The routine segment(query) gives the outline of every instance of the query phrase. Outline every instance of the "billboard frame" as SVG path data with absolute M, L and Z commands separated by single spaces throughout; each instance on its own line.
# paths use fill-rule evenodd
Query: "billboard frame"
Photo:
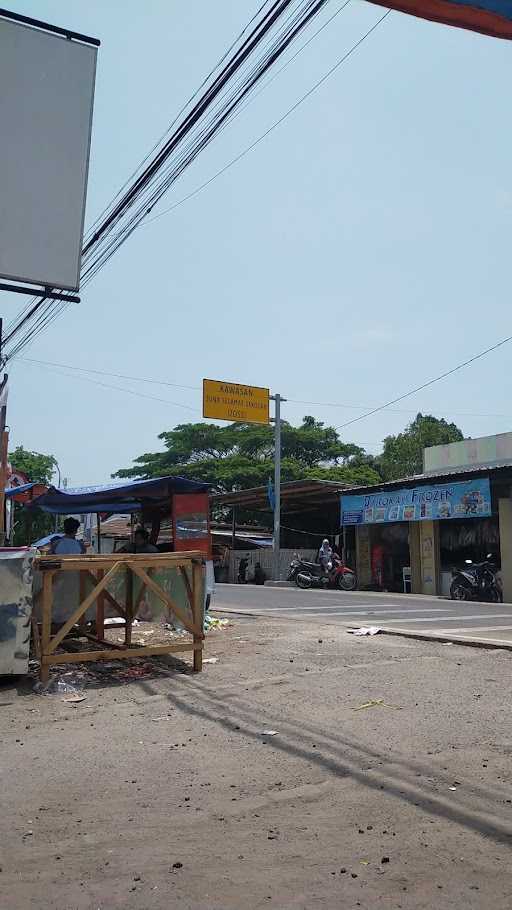
M 77 260 L 76 283 L 73 284 L 40 280 L 20 275 L 2 274 L 0 276 L 4 281 L 0 282 L 0 289 L 9 292 L 40 296 L 50 299 L 60 299 L 66 302 L 80 302 L 80 298 L 73 294 L 67 294 L 66 292 L 78 291 L 80 283 L 80 274 L 85 220 L 86 198 L 88 181 L 91 145 L 94 90 L 96 75 L 96 62 L 94 64 L 88 142 L 84 160 L 85 166 L 82 209 L 82 217 L 80 229 L 80 243 Z M 100 47 L 101 43 L 99 39 L 37 19 L 0 7 L 0 20 L 10 21 L 24 26 L 81 44 L 96 48 Z M 23 282 L 23 284 L 13 284 L 9 282 Z

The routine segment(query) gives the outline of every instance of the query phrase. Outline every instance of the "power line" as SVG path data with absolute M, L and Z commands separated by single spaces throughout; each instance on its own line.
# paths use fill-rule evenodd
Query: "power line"
M 149 219 L 145 220 L 146 225 L 169 213 L 184 203 L 197 195 L 215 180 L 247 155 L 256 147 L 271 133 L 279 126 L 312 94 L 329 78 L 376 29 L 392 11 L 388 9 L 377 21 L 337 62 L 322 78 L 261 135 L 206 181 L 168 208 Z M 338 12 L 345 7 L 343 6 Z
M 121 392 L 145 399 L 151 400 L 187 410 L 197 415 L 197 409 L 187 405 L 143 393 L 133 390 L 109 384 L 84 376 L 79 376 L 59 370 L 55 370 L 48 367 L 43 367 L 46 371 L 59 376 L 65 376 L 77 380 L 90 383 L 104 388 Z
M 122 379 L 130 381 L 159 385 L 194 392 L 201 391 L 201 386 L 183 385 L 164 380 L 127 374 L 123 374 L 90 368 L 85 368 L 74 365 L 60 363 L 25 357 L 20 357 L 19 361 L 47 367 L 52 367 L 103 376 Z M 319 407 L 326 407 L 338 409 L 347 409 L 366 410 L 370 405 L 359 405 L 344 403 L 335 403 L 323 401 L 313 401 L 288 398 L 288 404 L 295 404 Z M 450 409 L 450 414 L 456 417 L 462 417 L 504 419 L 512 419 L 512 414 L 460 412 Z M 407 409 L 385 408 L 393 413 L 408 414 L 416 414 L 418 409 Z M 372 444 L 378 444 L 375 440 Z
M 512 340 L 512 335 L 511 335 L 449 370 L 415 388 L 395 398 L 389 402 L 375 408 L 334 428 L 339 430 L 353 424 L 387 408 L 391 405 L 399 402 L 436 383 L 462 369 L 479 359 L 496 350 Z
M 156 380 L 156 379 L 117 373 L 88 368 L 84 368 L 73 365 L 45 361 L 31 358 L 22 357 L 18 359 L 23 362 L 31 363 L 47 367 L 48 366 L 105 376 L 140 382 L 144 382 L 159 385 L 172 387 L 189 391 L 196 391 L 200 390 L 200 386 L 194 386 L 182 385 L 163 380 Z
M 82 253 L 81 281 L 83 288 L 127 240 L 177 179 L 234 116 L 269 71 L 327 4 L 328 0 L 268 0 L 260 8 L 242 34 L 203 83 L 204 90 L 195 93 L 184 116 L 175 118 L 179 122 L 150 159 L 122 194 L 118 194 L 105 211 L 105 216 L 95 223 L 94 233 L 87 238 Z M 46 300 L 42 296 L 26 313 L 26 308 L 11 327 L 4 340 L 6 349 L 5 362 L 14 356 L 54 320 L 62 308 L 44 306 L 44 319 L 26 328 Z M 11 348 L 6 345 L 23 332 Z

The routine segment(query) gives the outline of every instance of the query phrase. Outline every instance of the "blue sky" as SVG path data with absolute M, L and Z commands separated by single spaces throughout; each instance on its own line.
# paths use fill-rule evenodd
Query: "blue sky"
M 71 308 L 22 356 L 197 387 L 196 392 L 95 376 L 102 383 L 125 387 L 166 401 L 140 398 L 21 360 L 11 364 L 10 443 L 55 455 L 71 484 L 102 482 L 138 454 L 159 449 L 158 432 L 201 417 L 200 379 L 208 377 L 265 385 L 289 399 L 281 414 L 295 424 L 307 413 L 336 426 L 426 380 L 510 334 L 508 241 L 512 218 L 510 95 L 512 57 L 509 43 L 391 13 L 346 64 L 258 147 L 193 199 L 135 233 L 84 292 L 81 303 Z M 144 4 L 28 0 L 11 4 L 11 9 L 100 38 L 86 225 L 92 221 L 118 190 L 260 4 L 249 0 L 180 3 L 149 0 Z M 200 157 L 159 206 L 164 209 L 194 189 L 257 137 L 321 77 L 382 14 L 380 7 L 354 0 Z M 343 437 L 377 453 L 384 435 L 400 431 L 419 409 L 457 422 L 467 436 L 503 432 L 512 428 L 510 348 L 506 346 L 462 372 L 398 405 L 401 411 L 384 412 L 348 427 Z M 3 315 L 8 320 L 20 307 L 20 297 L 2 295 Z M 332 0 L 326 16 L 342 4 Z

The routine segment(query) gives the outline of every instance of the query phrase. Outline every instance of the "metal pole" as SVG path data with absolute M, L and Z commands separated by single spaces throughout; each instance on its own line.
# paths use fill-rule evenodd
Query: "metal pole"
M 61 484 L 61 473 L 60 468 L 57 462 L 55 460 L 55 464 L 58 474 L 58 487 L 60 490 Z M 55 516 L 54 523 L 54 531 L 58 533 L 58 529 L 59 519 L 57 513 Z
M 275 403 L 275 447 L 274 460 L 275 464 L 274 479 L 274 521 L 273 544 L 273 574 L 275 582 L 280 579 L 280 522 L 281 500 L 281 419 L 280 408 L 281 402 L 287 400 L 282 398 L 279 394 L 272 396 Z
M 235 559 L 236 526 L 236 506 L 233 505 L 232 510 L 232 528 L 231 541 L 230 564 L 228 567 L 229 575 L 229 580 L 234 584 L 236 580 Z

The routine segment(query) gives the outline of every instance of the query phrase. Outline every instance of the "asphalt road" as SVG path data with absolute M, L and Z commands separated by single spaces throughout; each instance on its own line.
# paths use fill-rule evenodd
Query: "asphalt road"
M 303 591 L 297 588 L 221 584 L 216 587 L 213 609 L 238 611 L 277 618 L 318 620 L 346 625 L 352 627 L 375 625 L 390 631 L 441 636 L 450 638 L 512 645 L 512 604 L 464 603 L 450 601 L 444 598 L 421 595 L 385 594 L 370 592 L 356 592 L 346 593 L 318 590 Z

